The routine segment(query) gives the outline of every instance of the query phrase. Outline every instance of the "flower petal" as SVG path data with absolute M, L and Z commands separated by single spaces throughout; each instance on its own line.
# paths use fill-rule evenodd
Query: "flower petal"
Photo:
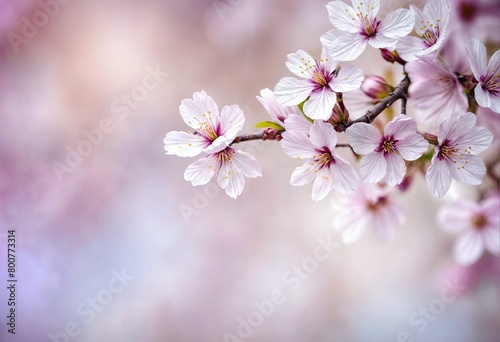
M 242 173 L 245 177 L 250 178 L 262 177 L 261 164 L 249 153 L 238 150 L 232 154 L 232 161 L 238 169 L 237 171 Z
M 297 105 L 304 101 L 310 94 L 314 87 L 312 83 L 311 83 L 306 80 L 299 80 L 292 77 L 286 77 L 281 79 L 274 89 L 274 92 L 277 102 L 282 105 Z
M 387 169 L 387 162 L 385 158 L 383 153 L 373 152 L 363 157 L 360 164 L 360 177 L 363 182 L 372 183 L 376 183 L 380 181 L 386 175 Z
M 336 92 L 342 92 L 351 91 L 360 88 L 361 85 L 364 78 L 362 71 L 358 68 L 353 66 L 347 65 L 340 68 L 338 75 L 330 81 L 329 85 L 332 90 Z
M 217 177 L 217 181 L 220 187 L 225 190 L 226 194 L 232 198 L 235 198 L 241 194 L 243 190 L 245 183 L 245 179 L 243 174 L 233 162 L 229 162 L 227 158 L 223 158 L 218 171 Z
M 343 31 L 352 33 L 356 33 L 361 29 L 357 14 L 355 9 L 341 1 L 330 1 L 326 6 L 329 14 L 329 18 L 332 25 L 336 28 Z
M 490 147 L 493 140 L 493 134 L 487 129 L 483 127 L 475 126 L 470 129 L 468 134 L 459 142 L 458 148 L 463 149 L 468 149 L 470 153 L 476 155 L 486 150 Z
M 322 121 L 318 120 L 311 126 L 310 133 L 310 139 L 313 145 L 318 148 L 327 147 L 330 151 L 334 151 L 336 146 L 337 141 L 337 137 L 334 129 L 332 125 Z
M 206 125 L 210 127 L 215 131 L 219 121 L 219 117 L 218 108 L 215 102 L 205 91 L 193 93 L 193 99 L 186 99 L 182 100 L 179 110 L 184 122 L 192 128 L 203 133 L 200 129 L 202 125 Z
M 419 134 L 415 133 L 414 134 L 408 135 L 402 139 L 397 142 L 396 147 L 398 152 L 403 159 L 410 161 L 416 160 L 422 156 L 427 150 L 430 144 Z
M 424 44 L 422 40 L 416 37 L 410 36 L 406 36 L 401 38 L 400 38 L 396 46 L 396 50 L 399 56 L 404 60 L 408 62 L 417 60 L 417 56 L 425 55 L 427 48 Z
M 486 48 L 478 39 L 473 39 L 468 42 L 466 46 L 466 50 L 471 64 L 471 69 L 474 76 L 478 81 L 482 75 L 486 75 L 488 70 L 487 63 L 487 53 Z
M 336 94 L 328 87 L 324 87 L 318 91 L 314 91 L 310 94 L 310 98 L 305 103 L 303 107 L 304 114 L 310 118 L 314 120 L 327 120 L 331 116 L 333 107 L 335 106 L 336 100 Z
M 469 201 L 463 200 L 443 207 L 438 211 L 437 220 L 441 228 L 445 231 L 449 233 L 457 233 L 464 230 L 470 228 L 470 224 L 472 217 L 477 210 L 477 204 Z
M 312 57 L 306 52 L 302 50 L 298 50 L 297 52 L 288 54 L 287 59 L 286 65 L 291 72 L 300 77 L 308 79 L 312 77 L 316 66 L 316 62 L 313 57 Z
M 475 88 L 474 92 L 477 103 L 482 107 L 489 108 L 495 112 L 500 114 L 500 96 L 495 94 L 494 93 L 484 89 L 482 85 L 480 84 L 475 87 Z
M 163 141 L 165 145 L 164 148 L 167 154 L 174 154 L 181 157 L 193 157 L 201 153 L 204 148 L 210 145 L 210 141 L 208 141 L 205 137 L 201 135 L 178 131 L 170 131 L 166 136 Z
M 296 168 L 292 174 L 290 182 L 292 186 L 302 186 L 311 182 L 316 176 L 315 167 L 316 166 L 312 159 L 308 159 L 303 166 Z
M 291 114 L 285 121 L 285 125 L 286 131 L 290 131 L 294 130 L 302 132 L 306 134 L 306 135 L 309 134 L 309 131 L 311 127 L 311 122 L 308 121 L 303 115 Z
M 479 156 L 467 154 L 463 154 L 459 163 L 453 165 L 450 169 L 452 177 L 456 180 L 464 184 L 477 185 L 481 184 L 483 178 L 486 172 L 486 168 L 483 161 Z
M 243 112 L 238 105 L 232 105 L 230 106 L 224 106 L 220 114 L 221 118 L 220 122 L 221 134 L 225 136 L 229 140 L 232 142 L 239 132 L 243 127 L 245 122 L 245 118 Z
M 427 184 L 433 193 L 435 195 L 441 198 L 447 193 L 450 187 L 451 183 L 451 179 L 450 167 L 454 167 L 448 165 L 448 161 L 446 159 L 440 160 L 437 158 L 437 154 L 435 154 L 432 159 L 431 164 L 426 173 L 425 179 Z
M 365 49 L 366 45 L 366 41 L 363 36 L 357 33 L 350 33 L 346 32 L 335 39 L 334 43 L 330 47 L 331 55 L 335 60 L 344 61 L 349 61 L 354 60 L 360 56 Z
M 439 127 L 438 132 L 438 138 L 439 144 L 442 144 L 444 140 L 449 140 L 453 142 L 459 141 L 463 139 L 469 134 L 471 127 L 475 126 L 476 122 L 476 115 L 467 111 L 466 113 L 458 113 L 443 121 Z
M 374 151 L 378 146 L 380 142 L 381 135 L 377 129 L 373 126 L 369 124 L 365 123 L 355 123 L 346 129 L 347 138 L 348 142 L 357 154 L 368 154 Z
M 494 255 L 500 255 L 500 231 L 497 225 L 496 227 L 492 227 L 484 229 L 481 233 L 484 244 L 487 251 Z
M 316 201 L 322 200 L 329 194 L 333 187 L 333 178 L 328 168 L 321 168 L 316 174 L 315 180 L 313 185 L 312 194 L 312 199 Z
M 188 166 L 185 171 L 184 175 L 184 179 L 191 182 L 193 186 L 202 185 L 206 184 L 210 181 L 218 167 L 218 161 L 217 154 L 211 154 L 203 157 Z
M 386 184 L 393 187 L 401 183 L 404 177 L 406 172 L 406 168 L 405 164 L 403 160 L 400 156 L 395 153 L 390 153 L 385 156 L 387 168 L 385 175 L 383 179 Z
M 415 14 L 411 11 L 407 9 L 397 9 L 389 14 L 381 23 L 378 29 L 379 33 L 389 38 L 398 39 L 403 36 L 407 36 L 413 29 L 415 21 Z
M 302 131 L 292 130 L 286 130 L 282 135 L 281 145 L 283 150 L 288 156 L 299 159 L 304 158 L 311 158 L 316 154 L 315 149 L 309 138 L 306 133 Z
M 458 238 L 454 248 L 454 253 L 455 259 L 459 264 L 464 265 L 470 265 L 476 262 L 480 258 L 484 251 L 484 245 L 480 235 L 475 231 L 468 230 L 460 235 Z
M 337 191 L 344 194 L 350 193 L 357 190 L 359 186 L 359 177 L 355 170 L 348 162 L 344 160 L 338 155 L 334 154 L 335 162 L 334 164 L 330 165 L 330 170 L 332 178 L 333 184 L 333 188 Z
M 365 232 L 367 228 L 370 224 L 369 217 L 362 215 L 358 213 L 353 213 L 352 215 L 346 216 L 346 220 L 337 223 L 337 229 L 342 229 L 342 240 L 344 244 L 348 245 L 358 241 Z

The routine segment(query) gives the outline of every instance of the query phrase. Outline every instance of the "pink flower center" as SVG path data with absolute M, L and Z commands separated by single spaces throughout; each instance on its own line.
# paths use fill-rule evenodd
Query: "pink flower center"
M 363 36 L 367 39 L 376 35 L 378 26 L 379 26 L 381 21 L 377 21 L 375 17 L 371 22 L 367 16 L 364 16 L 361 22 L 362 26 L 360 33 Z
M 311 77 L 310 82 L 314 84 L 314 88 L 313 91 L 319 91 L 326 87 L 328 87 L 329 83 L 332 79 L 332 76 L 328 73 L 324 67 L 320 65 L 316 65 L 314 69 L 314 71 Z
M 423 39 L 423 43 L 426 48 L 430 47 L 434 45 L 438 41 L 440 34 L 440 30 L 437 26 L 435 30 L 427 29 L 421 37 Z
M 496 70 L 494 71 L 496 72 L 491 75 L 486 76 L 482 76 L 481 75 L 480 80 L 483 84 L 482 85 L 483 89 L 493 94 L 494 95 L 499 95 L 500 93 L 500 70 Z
M 383 135 L 379 144 L 379 145 L 375 151 L 379 153 L 384 153 L 384 156 L 388 154 L 397 152 L 396 143 L 397 145 L 398 140 L 395 139 L 393 135 L 387 136 Z
M 388 202 L 388 200 L 387 196 L 380 196 L 382 197 L 378 197 L 375 201 L 368 201 L 366 204 L 366 209 L 371 212 L 376 212 L 382 207 L 386 206 Z
M 459 6 L 459 10 L 458 10 L 460 18 L 464 21 L 467 22 L 471 22 L 475 19 L 477 11 L 477 7 L 476 6 L 473 2 L 463 1 Z
M 471 222 L 474 229 L 479 230 L 483 229 L 488 223 L 488 221 L 484 215 L 482 214 L 477 214 L 472 217 Z
M 219 133 L 220 128 L 218 124 L 214 129 L 212 113 L 211 111 L 208 111 L 208 113 L 204 113 L 203 116 L 205 120 L 200 122 L 199 121 L 199 126 L 197 130 L 200 133 L 211 141 L 212 141 L 216 140 L 219 136 L 220 131 Z
M 318 169 L 314 171 L 318 171 L 321 169 L 325 167 L 329 167 L 331 164 L 335 164 L 335 159 L 328 148 L 326 146 L 316 150 L 318 153 L 318 155 L 314 156 L 313 161 L 314 164 L 315 162 L 318 166 Z
M 447 159 L 453 162 L 459 171 L 463 169 L 467 166 L 468 162 L 462 158 L 465 153 L 470 154 L 472 150 L 472 146 L 469 146 L 462 151 L 457 148 L 458 144 L 452 144 L 447 138 L 441 145 L 436 147 L 438 161 L 439 160 Z

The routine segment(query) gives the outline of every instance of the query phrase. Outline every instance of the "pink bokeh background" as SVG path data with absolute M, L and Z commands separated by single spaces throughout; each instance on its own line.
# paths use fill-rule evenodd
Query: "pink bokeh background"
M 25 342 L 65 340 L 60 334 L 73 321 L 78 332 L 67 341 L 146 341 L 199 342 L 224 341 L 224 333 L 236 334 L 240 317 L 245 319 L 277 288 L 285 298 L 245 340 L 299 342 L 354 341 L 366 342 L 401 341 L 451 341 L 491 342 L 500 340 L 500 266 L 498 258 L 485 256 L 475 267 L 457 267 L 452 257 L 453 238 L 438 228 L 434 217 L 440 206 L 459 195 L 476 200 L 477 188 L 455 185 L 445 200 L 434 198 L 420 177 L 409 191 L 398 197 L 407 212 L 407 223 L 393 243 L 383 244 L 368 233 L 355 245 L 343 246 L 332 228 L 331 196 L 320 203 L 311 201 L 310 187 L 290 187 L 289 178 L 298 161 L 284 155 L 276 142 L 251 142 L 240 147 L 253 153 L 262 164 L 264 177 L 248 180 L 243 194 L 235 201 L 213 187 L 194 188 L 182 178 L 184 170 L 191 160 L 165 155 L 162 140 L 168 131 L 186 129 L 177 109 L 182 99 L 191 97 L 194 91 L 205 90 L 220 106 L 238 103 L 246 115 L 245 131 L 254 132 L 253 124 L 269 118 L 255 97 L 263 87 L 273 88 L 281 77 L 290 76 L 285 64 L 286 55 L 299 49 L 320 51 L 319 36 L 331 28 L 324 1 L 280 0 L 234 0 L 68 1 L 33 38 L 14 49 L 8 37 L 9 32 L 20 33 L 23 17 L 31 18 L 40 8 L 38 1 L 0 1 L 0 256 L 0 340 Z M 17 229 L 17 334 L 7 333 L 6 238 L 8 229 Z M 64 163 L 69 150 L 86 139 L 83 131 L 94 131 L 105 118 L 114 126 L 77 166 L 61 175 L 54 171 L 54 163 Z M 169 74 L 123 119 L 111 106 L 143 81 L 149 66 Z M 282 279 L 284 273 L 313 255 L 319 240 L 329 237 L 338 244 L 331 254 L 303 279 L 296 290 Z M 108 288 L 115 271 L 125 271 L 132 279 L 88 322 L 78 311 L 80 305 Z M 384 62 L 377 51 L 370 48 L 353 64 L 361 67 L 366 75 L 391 75 L 395 81 L 402 78 L 401 69 Z M 423 332 L 410 318 L 422 308 L 438 313 L 427 319 Z M 455 284 L 456 298 L 441 309 L 437 303 L 450 284 Z M 383 1 L 382 17 L 391 8 L 408 5 L 409 1 Z M 499 154 L 498 144 L 489 153 Z

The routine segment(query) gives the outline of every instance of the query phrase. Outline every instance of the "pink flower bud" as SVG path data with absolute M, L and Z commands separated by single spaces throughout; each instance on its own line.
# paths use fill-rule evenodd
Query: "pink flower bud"
M 406 62 L 402 59 L 401 58 L 396 51 L 391 51 L 387 49 L 380 49 L 382 57 L 387 61 L 391 63 L 392 63 L 396 62 L 402 64 L 403 66 Z
M 391 87 L 383 77 L 377 76 L 369 76 L 364 79 L 361 86 L 361 90 L 368 96 L 373 99 L 379 100 L 384 98 L 388 96 L 391 91 L 393 91 L 393 87 Z

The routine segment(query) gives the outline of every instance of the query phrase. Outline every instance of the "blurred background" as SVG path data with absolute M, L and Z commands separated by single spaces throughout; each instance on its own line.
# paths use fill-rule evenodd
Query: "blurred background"
M 272 141 L 244 143 L 239 147 L 254 154 L 261 163 L 264 177 L 247 180 L 243 194 L 235 201 L 213 185 L 194 188 L 183 179 L 184 168 L 194 160 L 165 155 L 162 141 L 167 131 L 187 129 L 177 110 L 182 99 L 191 98 L 194 91 L 205 90 L 220 106 L 239 104 L 246 116 L 245 132 L 255 132 L 253 125 L 269 117 L 256 98 L 262 88 L 273 88 L 281 77 L 291 76 L 285 65 L 286 55 L 302 48 L 320 54 L 319 36 L 331 28 L 324 1 L 284 0 L 106 0 L 40 0 L 0 0 L 0 256 L 0 341 L 170 341 L 174 342 L 249 341 L 319 342 L 328 341 L 500 341 L 500 266 L 498 258 L 484 256 L 474 267 L 458 267 L 451 256 L 455 237 L 445 233 L 436 225 L 435 214 L 443 204 L 459 195 L 475 201 L 479 188 L 455 185 L 447 199 L 437 200 L 419 177 L 409 191 L 397 197 L 406 210 L 407 223 L 391 244 L 380 243 L 369 231 L 356 244 L 342 247 L 338 234 L 332 230 L 332 196 L 320 202 L 311 201 L 311 186 L 293 187 L 288 182 L 297 162 L 283 154 L 278 143 Z M 16 335 L 7 332 L 6 241 L 9 229 L 16 229 L 17 278 Z M 402 78 L 402 68 L 385 63 L 377 51 L 369 47 L 353 64 L 361 67 L 366 75 L 390 75 L 395 80 Z M 333 242 L 326 259 L 310 266 L 316 249 L 329 239 Z M 381 18 L 396 7 L 408 7 L 409 1 L 382 1 Z M 285 280 L 295 266 L 304 264 L 310 269 L 292 283 Z M 281 298 L 269 310 L 269 298 Z M 268 316 L 258 311 L 267 302 Z

